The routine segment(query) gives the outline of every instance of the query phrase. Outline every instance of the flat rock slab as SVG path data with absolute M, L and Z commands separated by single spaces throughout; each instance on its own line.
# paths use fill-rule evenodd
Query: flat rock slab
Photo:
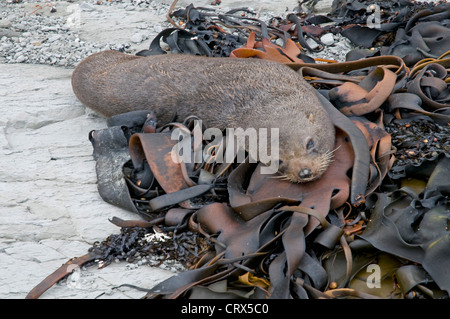
M 12 64 L 0 64 L 0 71 L 0 142 L 0 263 L 2 267 L 0 274 L 0 298 L 23 298 L 37 284 L 70 258 L 84 255 L 93 242 L 103 240 L 109 235 L 120 231 L 107 220 L 115 216 L 125 219 L 139 219 L 136 215 L 108 204 L 98 196 L 94 161 L 92 157 L 92 148 L 87 135 L 93 129 L 106 128 L 105 119 L 87 111 L 73 95 L 69 79 L 73 70 L 42 65 Z M 73 274 L 68 282 L 57 285 L 44 294 L 42 298 L 92 298 L 97 297 L 122 298 L 140 296 L 144 293 L 129 288 L 117 289 L 111 288 L 126 283 L 149 287 L 173 275 L 172 271 L 144 266 L 132 269 L 124 262 L 98 270 L 95 266 Z

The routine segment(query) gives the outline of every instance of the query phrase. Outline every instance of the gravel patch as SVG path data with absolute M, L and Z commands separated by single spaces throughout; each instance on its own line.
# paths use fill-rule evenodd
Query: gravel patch
M 155 35 L 168 25 L 161 20 L 169 8 L 167 4 L 155 2 L 135 1 L 128 3 L 104 1 L 100 4 L 77 1 L 72 2 L 62 1 L 31 1 L 18 4 L 12 3 L 2 3 L 2 14 L 0 22 L 0 63 L 21 63 L 44 64 L 68 67 L 73 67 L 86 57 L 96 52 L 112 49 L 131 52 L 130 47 L 139 44 Z M 119 19 L 125 12 L 128 19 Z M 160 21 L 154 22 L 157 16 Z M 128 34 L 124 31 L 130 30 Z

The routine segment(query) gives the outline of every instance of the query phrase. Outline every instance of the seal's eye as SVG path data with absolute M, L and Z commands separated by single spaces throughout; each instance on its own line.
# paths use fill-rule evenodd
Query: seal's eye
M 313 149 L 315 145 L 313 139 L 309 139 L 306 146 L 306 149 L 309 151 Z

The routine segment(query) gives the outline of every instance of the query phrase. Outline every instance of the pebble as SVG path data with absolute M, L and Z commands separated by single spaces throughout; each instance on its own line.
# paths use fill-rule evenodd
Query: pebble
M 58 34 L 57 34 L 50 36 L 47 40 L 48 43 L 52 43 L 57 41 L 57 40 L 61 39 L 62 35 Z
M 338 34 L 336 37 L 336 42 L 331 46 L 327 46 L 326 49 L 319 52 L 309 53 L 310 56 L 314 58 L 319 58 L 331 60 L 335 60 L 339 62 L 343 62 L 346 61 L 346 55 L 348 51 L 354 48 L 350 40 Z
M 129 5 L 125 7 L 125 10 L 128 11 L 134 11 L 136 7 L 133 5 Z
M 140 43 L 146 39 L 146 35 L 140 32 L 135 33 L 132 37 L 131 35 L 130 41 L 134 43 Z
M 319 44 L 311 38 L 307 38 L 306 41 L 306 42 L 310 47 L 310 48 L 314 50 L 315 49 L 319 46 Z
M 12 26 L 12 22 L 8 19 L 1 19 L 0 22 L 0 28 L 8 28 Z
M 326 34 L 322 36 L 321 36 L 320 40 L 321 40 L 323 44 L 327 45 L 331 45 L 334 44 L 335 40 L 334 42 L 334 37 L 332 33 L 328 33 Z
M 95 6 L 91 5 L 90 3 L 84 2 L 79 5 L 79 9 L 81 9 L 82 11 L 91 12 L 89 11 L 94 11 L 96 10 Z
M 279 38 L 275 40 L 275 44 L 282 47 L 284 44 L 284 40 L 281 38 Z
M 20 54 L 16 59 L 15 57 L 15 62 L 17 63 L 21 63 L 26 61 L 27 59 L 24 55 Z

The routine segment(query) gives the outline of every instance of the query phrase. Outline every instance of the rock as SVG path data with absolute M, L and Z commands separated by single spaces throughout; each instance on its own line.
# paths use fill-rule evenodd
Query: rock
M 26 61 L 28 59 L 22 54 L 21 54 L 15 59 L 16 61 L 14 62 L 18 63 L 21 63 Z
M 13 47 L 12 43 L 8 42 L 6 42 L 7 37 L 3 37 L 5 38 L 2 38 L 1 42 L 2 42 L 0 46 L 1 47 L 0 50 L 5 50 L 9 49 Z
M 284 40 L 280 38 L 278 38 L 275 42 L 275 44 L 282 47 L 284 44 Z
M 21 23 L 14 25 L 14 28 L 19 31 L 26 31 L 28 30 L 28 26 L 26 22 L 21 22 Z
M 8 28 L 12 26 L 12 22 L 8 19 L 1 19 L 0 22 L 0 28 Z
M 22 32 L 10 30 L 11 29 L 0 28 L 0 38 L 6 37 L 7 38 L 20 37 L 22 34 Z
M 79 5 L 79 9 L 83 10 L 82 11 L 88 12 L 95 11 L 96 9 L 94 5 L 93 7 L 93 5 L 86 2 L 84 2 Z
M 62 35 L 60 34 L 53 34 L 55 35 L 51 35 L 47 40 L 48 43 L 52 43 L 57 41 L 61 39 L 62 37 Z
M 135 33 L 132 37 L 131 35 L 130 41 L 134 43 L 140 43 L 146 39 L 146 38 L 145 34 L 144 34 L 140 32 L 137 33 Z
M 0 111 L 2 115 L 0 122 L 0 155 L 2 159 L 0 174 L 1 203 L 0 208 L 0 261 L 2 268 L 0 275 L 0 298 L 23 298 L 29 290 L 70 258 L 85 254 L 94 241 L 103 240 L 110 234 L 120 231 L 107 220 L 116 215 L 124 219 L 138 217 L 106 203 L 99 197 L 96 184 L 95 165 L 92 156 L 92 147 L 87 137 L 90 130 L 106 126 L 105 119 L 98 117 L 86 117 L 85 108 L 78 102 L 73 94 L 70 83 L 71 69 L 58 68 L 43 65 L 17 64 L 1 64 L 0 69 Z M 86 291 L 72 291 L 60 294 L 63 296 L 85 298 Z M 45 241 L 61 241 L 61 246 L 49 248 Z M 72 245 L 83 248 L 74 252 Z M 97 292 L 93 287 L 91 292 Z
M 326 45 L 331 45 L 335 43 L 334 38 L 332 33 L 328 33 L 324 35 L 320 37 L 320 39 L 322 43 Z
M 306 41 L 306 42 L 310 47 L 313 51 L 315 49 L 320 45 L 318 43 L 311 38 L 307 38 Z
M 58 31 L 59 27 L 57 26 L 45 26 L 40 29 L 44 32 L 54 32 Z

